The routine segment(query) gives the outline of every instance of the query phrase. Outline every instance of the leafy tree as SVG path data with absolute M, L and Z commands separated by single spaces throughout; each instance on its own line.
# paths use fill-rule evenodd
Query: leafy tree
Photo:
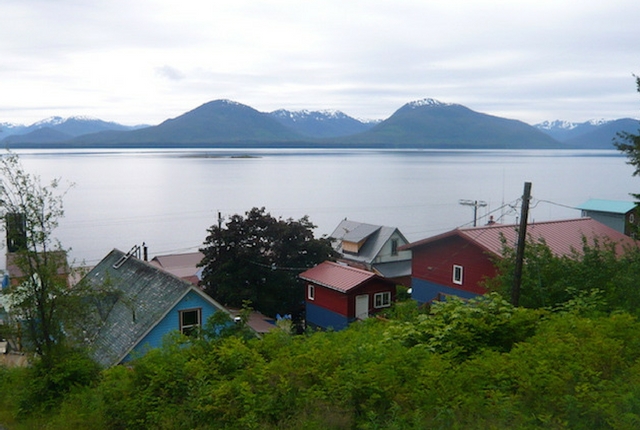
M 564 310 L 569 309 L 584 314 L 622 310 L 637 315 L 640 308 L 640 292 L 637 287 L 638 277 L 640 270 L 640 251 L 638 247 L 627 249 L 621 255 L 617 253 L 614 244 L 602 239 L 591 244 L 583 239 L 582 249 L 574 251 L 571 255 L 559 256 L 555 255 L 544 241 L 536 241 L 528 240 L 525 252 L 520 305 L 530 308 L 546 308 L 556 310 Z M 506 246 L 503 249 L 503 256 L 495 261 L 499 273 L 493 278 L 485 280 L 484 286 L 490 290 L 499 292 L 503 297 L 509 297 L 515 268 L 515 250 Z
M 19 272 L 19 278 L 11 281 L 17 284 L 10 289 L 13 315 L 25 339 L 24 345 L 34 350 L 47 363 L 57 345 L 66 337 L 62 326 L 63 303 L 69 295 L 67 276 L 69 272 L 67 265 L 66 252 L 53 237 L 53 232 L 64 213 L 62 199 L 64 192 L 59 192 L 60 180 L 54 179 L 48 186 L 42 184 L 40 178 L 26 172 L 15 154 L 10 153 L 0 158 L 0 208 L 11 232 L 8 236 L 8 242 L 13 248 L 10 257 Z
M 63 198 L 68 189 L 60 190 L 60 179 L 54 179 L 47 185 L 43 185 L 39 176 L 28 173 L 23 167 L 17 155 L 10 152 L 0 158 L 0 211 L 6 222 L 9 252 L 8 259 L 15 268 L 8 292 L 10 307 L 11 335 L 24 350 L 36 353 L 41 358 L 38 364 L 42 369 L 42 375 L 55 368 L 60 368 L 64 361 L 82 352 L 72 350 L 81 345 L 72 343 L 76 336 L 89 309 L 84 302 L 90 292 L 81 286 L 71 287 L 67 281 L 75 270 L 68 265 L 67 252 L 53 234 L 64 214 Z
M 208 235 L 201 250 L 204 254 L 204 258 L 200 265 L 204 266 L 202 284 L 206 292 L 216 299 L 229 306 L 241 307 L 244 301 L 249 300 L 257 310 L 272 316 L 278 313 L 297 314 L 304 297 L 297 277 L 299 273 L 325 260 L 334 258 L 335 254 L 327 238 L 315 239 L 313 233 L 314 226 L 306 215 L 299 220 L 274 218 L 264 208 L 254 208 L 242 215 L 233 215 L 225 225 L 214 225 L 208 229 Z

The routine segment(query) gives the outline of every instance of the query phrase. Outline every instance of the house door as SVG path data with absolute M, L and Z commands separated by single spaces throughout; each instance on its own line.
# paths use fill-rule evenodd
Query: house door
M 356 319 L 364 319 L 368 318 L 369 308 L 369 297 L 367 293 L 363 295 L 359 295 L 355 297 L 355 315 Z

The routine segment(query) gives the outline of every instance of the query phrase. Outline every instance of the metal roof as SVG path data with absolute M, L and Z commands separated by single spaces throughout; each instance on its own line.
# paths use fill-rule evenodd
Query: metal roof
M 527 237 L 531 240 L 544 240 L 554 254 L 559 256 L 570 255 L 574 252 L 581 252 L 583 245 L 583 237 L 586 238 L 588 244 L 593 245 L 595 240 L 608 240 L 618 244 L 616 251 L 621 254 L 624 246 L 638 246 L 638 243 L 629 237 L 611 228 L 588 217 L 574 219 L 533 223 L 527 224 Z M 518 225 L 506 225 L 494 224 L 487 226 L 456 229 L 443 234 L 412 243 L 400 249 L 411 249 L 428 245 L 452 237 L 460 237 L 470 241 L 483 249 L 501 257 L 503 248 L 502 237 L 506 240 L 507 246 L 516 246 Z
M 304 280 L 335 290 L 345 293 L 361 285 L 365 282 L 378 276 L 375 273 L 332 262 L 326 261 L 300 274 L 299 277 Z
M 371 264 L 394 233 L 397 231 L 400 238 L 406 243 L 408 242 L 399 230 L 394 227 L 380 226 L 344 219 L 329 237 L 335 240 L 359 243 L 366 238 L 366 241 L 359 250 L 358 254 L 343 253 L 345 259 Z M 341 247 L 337 246 L 336 249 L 342 253 Z
M 608 213 L 625 214 L 632 210 L 636 207 L 636 203 L 627 201 L 606 200 L 600 199 L 591 199 L 576 208 L 587 211 L 608 212 Z

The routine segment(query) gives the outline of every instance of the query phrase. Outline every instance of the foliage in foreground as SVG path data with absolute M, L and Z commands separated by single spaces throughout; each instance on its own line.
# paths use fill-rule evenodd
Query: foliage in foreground
M 640 323 L 626 313 L 586 318 L 568 309 L 560 313 L 514 308 L 494 294 L 468 303 L 455 300 L 431 307 L 429 319 L 420 312 L 399 312 L 407 318 L 395 320 L 371 319 L 340 332 L 318 332 L 296 337 L 279 330 L 260 340 L 246 340 L 233 336 L 209 342 L 193 342 L 183 337 L 171 337 L 163 348 L 152 351 L 129 367 L 119 366 L 104 371 L 98 386 L 85 385 L 67 393 L 58 411 L 47 416 L 47 428 L 73 428 L 116 429 L 139 428 L 179 429 L 238 428 L 283 429 L 464 428 L 524 428 L 623 429 L 640 427 Z M 0 389 L 20 385 L 12 372 L 0 371 Z M 34 418 L 17 424 L 33 428 L 45 421 Z M 3 411 L 15 406 L 8 397 L 1 399 Z
M 567 303 L 573 303 L 574 307 L 581 305 L 584 312 L 605 313 L 621 310 L 640 317 L 640 288 L 638 288 L 638 274 L 640 274 L 640 247 L 629 248 L 620 256 L 622 249 L 605 240 L 589 244 L 584 240 L 582 249 L 576 250 L 570 255 L 556 257 L 544 241 L 528 241 L 525 250 L 525 263 L 523 269 L 520 303 L 522 307 L 555 309 L 561 308 Z M 497 291 L 504 297 L 510 297 L 516 258 L 515 250 L 505 246 L 502 258 L 494 261 L 499 273 L 493 278 L 485 281 L 485 286 L 491 291 Z

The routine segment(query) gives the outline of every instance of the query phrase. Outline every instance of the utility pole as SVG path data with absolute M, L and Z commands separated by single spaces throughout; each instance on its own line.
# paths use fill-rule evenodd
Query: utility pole
M 524 255 L 528 214 L 531 194 L 531 182 L 525 182 L 522 200 L 521 216 L 518 233 L 518 237 L 514 275 L 514 279 L 512 289 L 511 303 L 515 306 L 519 306 L 520 292 Z
M 478 207 L 484 207 L 488 205 L 485 201 L 471 200 L 467 200 L 461 199 L 460 201 L 459 199 L 459 204 L 467 206 L 473 206 L 474 210 L 474 219 L 473 226 L 476 227 L 477 225 L 477 211 Z

